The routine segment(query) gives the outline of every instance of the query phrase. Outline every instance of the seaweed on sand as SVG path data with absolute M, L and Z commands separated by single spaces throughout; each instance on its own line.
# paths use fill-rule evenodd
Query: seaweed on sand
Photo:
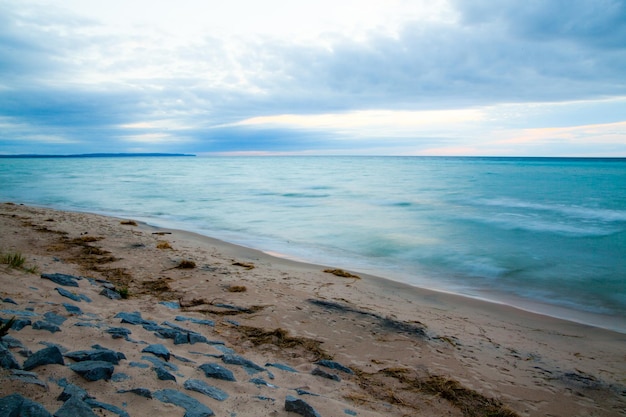
M 313 339 L 304 337 L 290 336 L 288 331 L 281 328 L 277 328 L 272 330 L 268 330 L 261 328 L 249 326 L 237 326 L 236 329 L 238 331 L 256 346 L 269 344 L 274 345 L 284 350 L 298 351 L 301 350 L 312 356 L 312 360 L 333 359 L 332 355 L 321 347 L 323 342 Z
M 462 412 L 465 417 L 518 417 L 516 413 L 509 409 L 499 400 L 487 397 L 475 391 L 463 386 L 457 381 L 446 377 L 434 375 L 420 375 L 414 370 L 406 368 L 386 368 L 374 373 L 357 372 L 359 385 L 370 395 L 380 400 L 408 408 L 418 408 L 425 396 L 433 396 L 441 398 Z

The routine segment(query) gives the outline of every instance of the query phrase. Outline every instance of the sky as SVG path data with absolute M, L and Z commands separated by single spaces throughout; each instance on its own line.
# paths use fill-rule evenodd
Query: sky
M 204 155 L 452 155 L 477 156 L 591 156 L 626 157 L 626 0 L 262 0 L 106 0 L 0 0 L 0 154 L 65 154 L 107 152 L 168 152 Z

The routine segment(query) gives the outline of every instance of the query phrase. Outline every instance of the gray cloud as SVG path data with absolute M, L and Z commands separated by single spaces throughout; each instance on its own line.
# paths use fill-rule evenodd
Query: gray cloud
M 455 1 L 460 20 L 456 23 L 409 23 L 394 37 L 373 31 L 365 42 L 329 34 L 324 45 L 299 43 L 267 38 L 241 39 L 235 45 L 213 37 L 198 38 L 186 44 L 168 44 L 166 34 L 121 35 L 107 32 L 95 22 L 52 10 L 33 13 L 0 5 L 0 115 L 10 120 L 0 128 L 1 140 L 15 148 L 21 137 L 35 136 L 51 132 L 86 148 L 92 139 L 96 150 L 129 146 L 120 125 L 165 120 L 172 122 L 167 134 L 182 140 L 153 145 L 161 151 L 183 146 L 224 151 L 263 148 L 274 150 L 315 149 L 338 145 L 322 135 L 303 132 L 300 140 L 289 140 L 291 132 L 214 128 L 251 117 L 290 113 L 308 114 L 371 109 L 441 109 L 491 105 L 502 103 L 579 100 L 626 95 L 626 8 L 623 1 L 607 0 L 501 1 Z M 160 127 L 140 131 L 146 134 L 159 132 Z

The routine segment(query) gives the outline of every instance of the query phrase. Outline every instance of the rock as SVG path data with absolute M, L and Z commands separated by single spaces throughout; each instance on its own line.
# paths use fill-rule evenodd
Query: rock
M 316 376 L 320 376 L 324 378 L 336 381 L 341 381 L 341 378 L 337 375 L 325 372 L 319 368 L 315 368 L 311 373 L 311 374 Z
M 20 369 L 20 366 L 10 350 L 5 347 L 4 344 L 0 343 L 0 367 L 7 369 Z
M 286 365 L 278 363 L 266 363 L 265 365 L 266 367 L 269 366 L 275 367 L 284 371 L 295 373 L 298 373 L 298 371 Z
M 99 294 L 104 296 L 112 300 L 121 300 L 122 298 L 120 294 L 112 289 L 107 288 L 103 288 L 101 292 Z
M 90 406 L 80 399 L 75 397 L 72 397 L 64 403 L 54 414 L 54 417 L 98 417 L 92 410 Z
M 44 320 L 48 322 L 59 326 L 63 325 L 67 318 L 57 314 L 53 312 L 48 312 L 44 314 Z
M 122 318 L 121 322 L 130 324 L 134 325 L 149 326 L 147 327 L 154 326 L 158 326 L 156 322 L 148 320 L 143 319 L 140 312 L 126 313 L 128 312 L 119 312 L 114 318 Z
M 203 381 L 195 379 L 188 379 L 184 384 L 185 389 L 201 393 L 219 401 L 224 401 L 230 396 L 225 392 L 216 387 L 210 385 Z
M 266 386 L 272 388 L 278 388 L 277 386 L 269 383 L 262 378 L 257 378 L 252 378 L 249 382 L 254 384 L 258 386 Z
M 294 397 L 288 394 L 285 401 L 285 410 L 289 412 L 293 412 L 301 415 L 305 417 L 320 417 L 317 411 L 311 406 L 303 400 Z
M 0 345 L 1 345 L 9 349 L 14 348 L 18 348 L 25 349 L 25 347 L 21 341 L 9 335 L 6 335 L 0 339 Z
M 45 382 L 38 379 L 38 375 L 34 372 L 30 372 L 18 370 L 13 370 L 11 375 L 10 380 L 15 381 L 19 381 L 25 383 L 37 385 L 42 387 L 48 390 L 48 386 Z
M 56 273 L 51 274 L 47 273 L 43 273 L 45 274 L 41 274 L 41 278 L 50 280 L 60 285 L 74 287 L 80 287 L 76 281 L 81 279 L 80 277 L 76 277 L 71 275 Z
M 56 287 L 58 288 L 55 288 L 59 294 L 76 302 L 81 302 L 82 300 L 80 296 L 62 288 Z
M 11 326 L 11 329 L 16 331 L 20 331 L 21 330 L 28 325 L 32 325 L 32 324 L 31 320 L 18 318 L 19 319 L 15 319 Z
M 82 315 L 83 313 L 81 309 L 77 306 L 67 303 L 62 303 L 63 307 L 65 308 L 67 312 L 71 314 Z
M 298 395 L 304 395 L 317 396 L 321 396 L 318 394 L 316 394 L 305 390 L 300 388 L 296 388 L 295 391 L 296 391 Z
M 114 405 L 101 402 L 94 399 L 86 399 L 84 402 L 92 408 L 98 408 L 106 410 L 114 413 L 122 417 L 130 417 L 127 412 Z
M 215 322 L 211 320 L 205 319 L 200 319 L 192 318 L 181 316 L 176 316 L 175 319 L 177 321 L 187 321 L 191 322 L 195 324 L 207 325 L 213 327 L 215 326 Z
M 64 360 L 62 354 L 60 350 L 57 346 L 51 346 L 34 353 L 34 354 L 25 360 L 23 367 L 24 370 L 28 371 L 40 366 L 51 364 L 65 365 Z
M 163 305 L 171 309 L 180 309 L 180 304 L 176 301 L 163 301 L 159 303 L 159 304 Z
M 351 369 L 337 362 L 329 360 L 321 360 L 314 363 L 318 365 L 326 367 L 330 369 L 337 370 L 353 375 L 354 373 Z
M 168 372 L 168 371 L 161 367 L 156 367 L 152 368 L 154 369 L 156 373 L 159 380 L 171 380 L 175 382 L 176 382 L 176 379 L 174 375 Z
M 248 374 L 254 374 L 265 370 L 266 369 L 245 358 L 241 356 L 232 354 L 226 354 L 221 358 L 224 363 L 242 366 Z
M 128 340 L 128 335 L 132 334 L 133 333 L 129 330 L 125 328 L 121 327 L 113 327 L 108 329 L 104 332 L 111 334 L 113 339 L 118 339 L 123 338 L 127 340 Z
M 206 377 L 229 381 L 236 381 L 233 372 L 217 364 L 212 363 L 208 363 L 200 366 L 199 368 L 204 371 Z
M 60 331 L 61 331 L 60 327 L 52 323 L 45 321 L 35 321 L 37 322 L 33 323 L 32 328 L 36 330 L 46 330 L 52 332 L 50 333 L 54 333 Z
M 162 360 L 155 357 L 149 356 L 142 356 L 141 360 L 142 359 L 151 362 L 155 367 L 162 368 L 166 369 L 165 368 L 169 369 L 173 371 L 178 371 L 178 367 L 174 364 L 169 362 L 162 361 Z
M 20 310 L 6 309 L 2 309 L 4 310 L 0 310 L 0 313 L 11 316 L 24 317 L 36 317 L 39 315 L 29 310 Z
M 112 350 L 106 349 L 99 349 L 85 350 L 70 352 L 65 354 L 65 358 L 66 357 L 78 362 L 87 361 L 102 361 L 109 362 L 116 365 L 119 364 L 120 355 L 125 357 L 123 353 L 119 353 Z
M 63 401 L 63 402 L 67 401 L 71 398 L 75 398 L 82 401 L 90 397 L 87 391 L 80 387 L 71 383 L 67 383 L 64 387 L 63 391 L 57 398 L 58 401 Z
M 52 417 L 52 415 L 40 404 L 24 397 L 19 394 L 12 394 L 0 399 L 0 416 L 15 417 Z
M 183 408 L 186 410 L 184 417 L 209 417 L 214 415 L 213 411 L 195 399 L 179 391 L 170 389 L 163 389 L 165 390 L 156 391 L 153 395 L 154 397 L 163 402 L 173 404 Z
M 17 305 L 19 304 L 12 299 L 7 297 L 7 298 L 2 299 L 2 302 L 6 303 L 15 304 L 13 305 Z
M 130 368 L 131 367 L 135 367 L 144 369 L 149 367 L 149 365 L 141 362 L 135 362 L 133 361 L 129 363 Z
M 150 399 L 153 399 L 152 394 L 149 389 L 145 388 L 132 388 L 134 389 L 124 390 L 118 390 L 117 393 L 133 393 L 140 396 Z
M 103 379 L 108 381 L 111 377 L 115 368 L 110 362 L 100 361 L 84 361 L 75 363 L 69 366 L 71 370 L 77 373 L 85 379 L 89 381 L 95 381 Z
M 170 353 L 169 351 L 164 345 L 160 344 L 152 344 L 143 349 L 142 352 L 151 353 L 158 357 L 162 357 L 165 361 L 169 361 L 170 357 Z

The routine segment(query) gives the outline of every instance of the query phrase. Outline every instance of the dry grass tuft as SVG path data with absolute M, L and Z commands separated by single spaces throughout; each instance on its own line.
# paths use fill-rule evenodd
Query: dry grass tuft
M 179 263 L 176 267 L 176 268 L 181 269 L 191 269 L 196 268 L 196 264 L 194 261 L 188 260 L 183 260 L 179 262 Z
M 245 292 L 247 291 L 247 287 L 239 285 L 231 285 L 226 288 L 228 292 L 236 293 L 241 292 Z
M 156 247 L 158 249 L 173 249 L 169 242 L 165 241 L 158 241 Z
M 361 279 L 360 276 L 352 274 L 344 270 L 340 269 L 325 269 L 323 272 L 332 274 L 336 276 L 347 278 Z

